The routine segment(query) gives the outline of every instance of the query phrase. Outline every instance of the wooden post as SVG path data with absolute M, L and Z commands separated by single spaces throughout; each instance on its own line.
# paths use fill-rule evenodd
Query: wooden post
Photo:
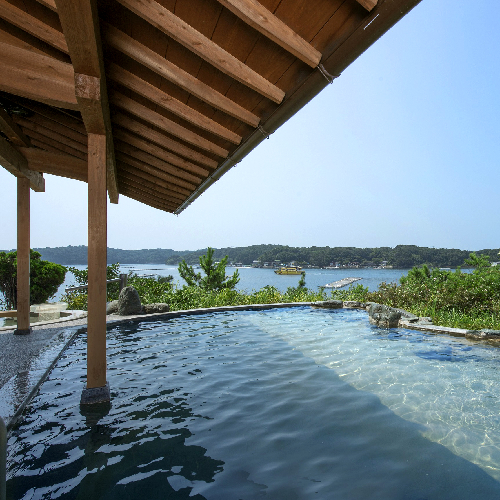
M 29 319 L 30 321 L 30 182 L 28 178 L 24 177 L 18 177 L 17 180 L 17 328 L 14 333 L 19 335 L 23 335 L 31 333 Z
M 107 225 L 106 170 L 106 135 L 88 134 L 88 321 L 87 336 L 87 389 L 82 396 L 82 403 L 97 402 L 109 400 L 109 387 L 106 382 L 106 276 L 107 254 Z

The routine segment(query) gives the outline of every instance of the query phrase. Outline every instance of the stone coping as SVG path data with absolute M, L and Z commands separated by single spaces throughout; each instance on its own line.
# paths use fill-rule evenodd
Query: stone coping
M 30 323 L 30 327 L 36 327 L 50 325 L 54 325 L 56 326 L 61 323 L 64 323 L 82 319 L 87 317 L 87 311 L 77 310 L 64 310 L 65 316 L 57 319 L 53 319 L 49 320 Z M 6 333 L 14 330 L 18 327 L 14 325 L 15 326 L 4 326 L 0 327 L 0 334 Z

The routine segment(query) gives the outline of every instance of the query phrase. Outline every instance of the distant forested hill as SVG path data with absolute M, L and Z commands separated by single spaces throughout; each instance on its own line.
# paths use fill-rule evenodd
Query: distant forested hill
M 107 248 L 107 258 L 108 264 L 116 263 L 125 264 L 164 264 L 167 259 L 179 252 L 167 249 L 120 250 L 122 249 Z M 77 265 L 75 264 L 87 265 L 87 246 L 75 246 L 48 248 L 38 248 L 34 249 L 42 254 L 42 259 L 65 265 Z
M 281 245 L 263 244 L 241 247 L 214 249 L 214 256 L 218 261 L 228 254 L 229 262 L 251 265 L 255 261 L 288 263 L 294 261 L 304 265 L 308 264 L 321 267 L 338 264 L 343 265 L 378 266 L 384 261 L 396 268 L 404 269 L 424 264 L 434 267 L 452 267 L 463 266 L 471 251 L 467 250 L 422 247 L 411 245 L 399 245 L 395 247 L 362 248 L 350 247 L 293 247 Z M 176 265 L 184 258 L 188 264 L 199 264 L 199 256 L 206 252 L 206 248 L 194 251 L 176 251 L 169 249 L 124 250 L 108 248 L 107 263 L 136 264 L 167 264 Z M 66 265 L 78 264 L 87 265 L 87 246 L 70 246 L 51 248 L 36 248 L 42 255 L 42 259 Z M 500 261 L 497 249 L 476 250 L 477 254 L 489 255 L 491 262 Z
M 469 257 L 470 251 L 454 249 L 440 249 L 407 245 L 399 245 L 393 248 L 389 247 L 369 248 L 341 247 L 292 247 L 280 245 L 255 245 L 247 247 L 225 248 L 215 249 L 214 258 L 220 259 L 227 255 L 229 262 L 236 262 L 248 265 L 254 261 L 269 262 L 279 261 L 285 263 L 294 261 L 301 264 L 308 264 L 321 267 L 337 264 L 341 265 L 356 264 L 362 266 L 378 266 L 384 261 L 396 268 L 411 268 L 418 265 L 427 264 L 433 267 L 455 267 L 463 265 L 465 259 Z M 167 264 L 177 264 L 184 258 L 188 264 L 198 264 L 199 256 L 205 253 L 206 249 L 189 252 L 178 252 L 167 259 Z M 498 249 L 477 250 L 476 253 L 489 255 L 491 261 L 500 261 L 498 254 Z

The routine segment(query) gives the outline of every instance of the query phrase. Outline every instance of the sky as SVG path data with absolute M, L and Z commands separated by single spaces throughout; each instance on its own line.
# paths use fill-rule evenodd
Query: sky
M 500 183 L 500 31 L 498 27 L 500 4 L 497 0 L 482 0 L 473 4 L 464 0 L 424 0 L 344 71 L 342 75 L 178 216 L 160 211 L 120 195 L 119 205 L 108 204 L 108 247 L 127 249 L 160 248 L 195 250 L 211 246 L 217 248 L 269 243 L 293 246 L 316 246 L 393 247 L 399 244 L 470 250 L 500 247 L 500 211 L 498 206 Z M 31 192 L 31 247 L 49 247 L 87 244 L 87 184 L 45 174 L 46 193 Z M 2 222 L 0 249 L 16 248 L 16 178 L 0 167 Z

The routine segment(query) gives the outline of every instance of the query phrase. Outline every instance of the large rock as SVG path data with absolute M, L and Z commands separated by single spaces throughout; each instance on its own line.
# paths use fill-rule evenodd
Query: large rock
M 113 300 L 107 304 L 106 310 L 106 314 L 109 315 L 113 314 L 117 314 L 118 310 L 118 300 Z
M 142 307 L 139 295 L 137 291 L 134 287 L 130 286 L 125 286 L 121 291 L 119 296 L 118 303 L 117 314 L 123 316 L 136 315 L 142 313 Z
M 395 328 L 399 326 L 399 322 L 401 318 L 401 312 L 390 307 L 385 305 L 377 304 L 374 303 L 370 305 L 368 312 L 369 316 L 369 322 L 379 327 L 388 328 Z
M 314 307 L 318 307 L 332 309 L 342 308 L 344 303 L 340 300 L 327 300 L 325 301 L 319 301 L 315 302 L 312 304 Z
M 170 310 L 169 305 L 165 303 L 154 303 L 150 304 L 147 304 L 143 305 L 142 309 L 144 314 L 162 313 L 171 311 Z

